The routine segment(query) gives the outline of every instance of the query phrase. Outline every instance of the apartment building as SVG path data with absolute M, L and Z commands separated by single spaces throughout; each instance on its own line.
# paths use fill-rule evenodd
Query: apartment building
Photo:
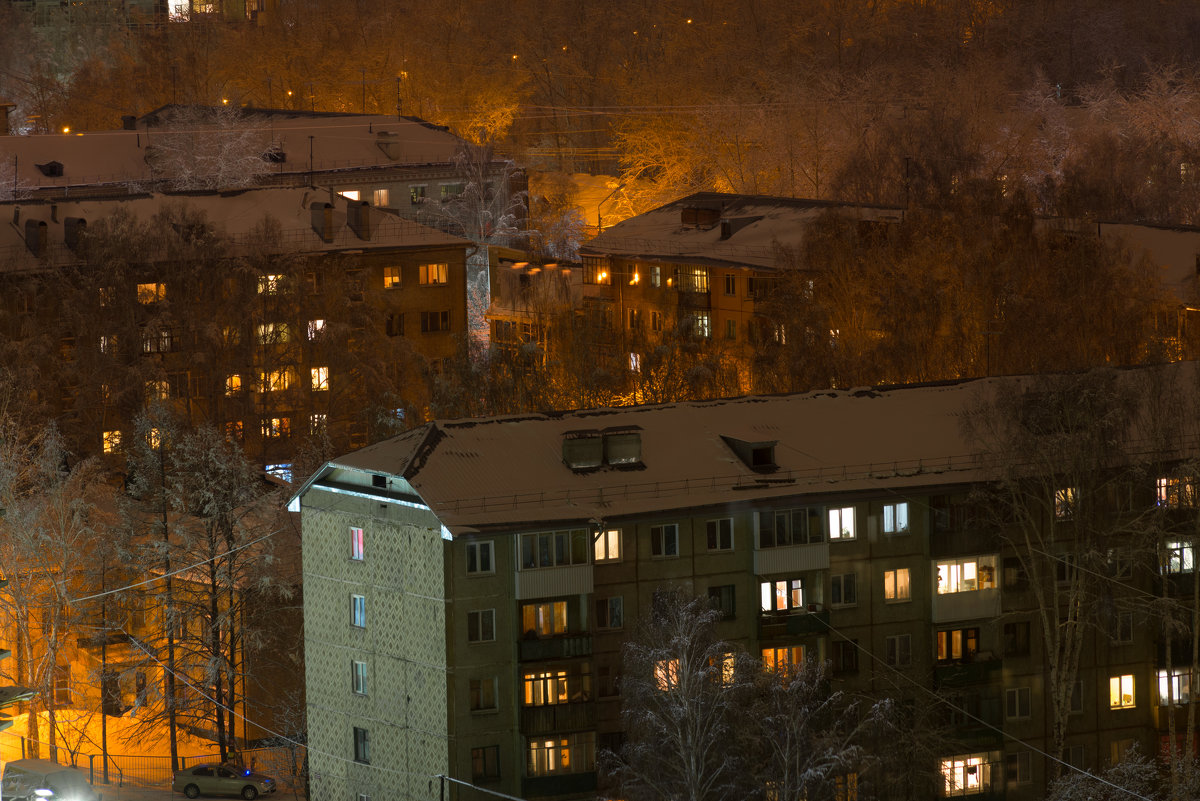
M 1171 673 L 1151 614 L 1137 599 L 1160 592 L 1164 574 L 1182 600 L 1191 598 L 1192 541 L 1162 526 L 1192 500 L 1190 480 L 1177 472 L 1196 453 L 1194 435 L 1166 437 L 1152 459 L 1095 494 L 1063 472 L 1040 484 L 1025 475 L 1015 499 L 1035 512 L 999 518 L 982 514 L 980 497 L 1006 482 L 1003 459 L 966 420 L 983 418 L 1000 397 L 1032 414 L 1048 404 L 1042 378 L 1009 378 L 892 389 L 868 389 L 433 423 L 327 463 L 291 500 L 302 517 L 309 742 L 314 793 L 323 798 L 437 798 L 445 776 L 447 793 L 484 798 L 468 785 L 524 798 L 584 798 L 604 785 L 596 770 L 596 750 L 621 743 L 619 678 L 622 645 L 659 590 L 670 587 L 707 597 L 723 612 L 718 634 L 777 670 L 805 659 L 827 660 L 837 686 L 943 707 L 953 736 L 939 758 L 940 794 L 1022 799 L 1039 798 L 1055 767 L 1041 754 L 1053 748 L 1056 708 L 1064 719 L 1063 758 L 1082 769 L 1102 770 L 1134 743 L 1157 753 L 1172 709 L 1191 699 L 1179 666 L 1191 664 L 1178 641 Z M 1053 600 L 1049 620 L 1088 614 L 1069 706 L 1054 703 L 1046 665 L 1057 640 L 1041 631 L 1040 590 L 1065 593 L 1083 576 L 1097 579 L 1087 604 Z M 1121 483 L 1122 520 L 1160 514 L 1136 551 L 1130 527 L 1085 531 L 1082 497 L 1108 498 L 1113 484 Z M 1195 365 L 1105 374 L 1104 386 L 1155 385 L 1154 397 L 1195 398 Z M 1027 532 L 1051 532 L 1056 554 L 1045 562 L 1022 543 Z M 1100 563 L 1072 555 L 1071 543 L 1087 538 Z
M 165 404 L 189 423 L 209 422 L 225 429 L 259 463 L 284 475 L 300 442 L 313 435 L 328 436 L 338 449 L 358 447 L 405 429 L 405 415 L 424 413 L 431 378 L 455 352 L 458 337 L 466 331 L 466 241 L 324 188 L 277 188 L 237 191 L 139 195 L 71 201 L 27 200 L 0 204 L 0 212 L 11 224 L 0 230 L 0 278 L 6 299 L 0 312 L 11 371 L 31 390 L 29 402 L 47 418 L 55 419 L 80 453 L 117 453 L 137 414 L 154 402 Z

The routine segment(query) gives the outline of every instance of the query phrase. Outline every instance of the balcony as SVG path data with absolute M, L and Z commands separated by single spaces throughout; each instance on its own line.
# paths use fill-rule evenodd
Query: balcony
M 520 714 L 520 730 L 523 735 L 535 736 L 565 731 L 575 731 L 583 729 L 594 729 L 596 725 L 596 706 L 586 700 L 573 703 L 538 706 L 522 706 Z
M 980 652 L 970 659 L 959 662 L 936 665 L 934 671 L 935 685 L 939 687 L 959 687 L 987 683 L 998 679 L 1002 664 L 1002 660 L 987 652 Z
M 759 638 L 764 640 L 778 637 L 827 633 L 829 629 L 830 612 L 826 609 L 819 609 L 813 604 L 808 611 L 800 610 L 789 612 L 764 612 L 759 615 Z
M 585 635 L 540 639 L 534 639 L 522 640 L 518 642 L 519 661 L 531 661 L 561 659 L 590 656 L 592 652 L 592 637 Z
M 596 771 L 578 773 L 537 777 L 530 777 L 522 779 L 521 794 L 524 798 L 573 795 L 593 794 L 597 786 Z
M 978 590 L 948 593 L 942 594 L 934 594 L 932 601 L 932 620 L 936 624 L 997 617 L 1001 610 L 1001 595 L 998 587 Z

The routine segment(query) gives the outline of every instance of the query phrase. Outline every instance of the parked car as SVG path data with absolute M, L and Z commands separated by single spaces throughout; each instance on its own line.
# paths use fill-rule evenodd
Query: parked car
M 5 766 L 0 786 L 0 796 L 7 801 L 84 801 L 98 801 L 99 796 L 90 783 L 86 774 L 72 767 L 61 765 L 46 759 L 21 759 L 8 762 Z
M 241 766 L 224 764 L 202 764 L 176 772 L 172 784 L 172 791 L 181 792 L 189 798 L 196 798 L 201 795 L 212 796 L 238 796 L 249 801 L 261 795 L 268 795 L 276 792 L 276 783 L 275 779 Z

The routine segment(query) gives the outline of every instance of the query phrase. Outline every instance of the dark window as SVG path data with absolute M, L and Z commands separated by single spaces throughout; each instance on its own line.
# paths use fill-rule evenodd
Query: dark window
M 663 525 L 651 527 L 651 547 L 653 556 L 678 556 L 678 526 L 674 524 Z
M 422 333 L 428 333 L 448 331 L 450 327 L 450 313 L 448 310 L 437 312 L 421 312 L 421 329 Z
M 369 751 L 369 737 L 368 730 L 354 726 L 353 732 L 354 742 L 354 761 L 365 764 L 370 764 Z
M 500 773 L 498 751 L 498 746 L 489 746 L 480 748 L 473 748 L 471 752 L 472 762 L 472 780 L 477 782 L 485 780 L 491 780 L 500 778 Z
M 402 313 L 389 313 L 386 318 L 386 335 L 392 337 L 404 335 L 405 321 L 405 315 Z
M 856 584 L 856 574 L 849 574 L 831 576 L 831 587 L 830 604 L 835 605 L 853 605 L 857 603 Z
M 723 518 L 721 519 L 707 521 L 707 535 L 708 551 L 731 550 L 733 546 L 732 518 Z
M 1024 656 L 1030 653 L 1030 622 L 1014 622 L 1004 624 L 1003 630 L 1004 648 L 1005 656 Z
M 835 673 L 854 673 L 858 671 L 858 649 L 856 640 L 850 641 L 833 641 L 832 646 L 832 668 Z
M 712 607 L 721 613 L 722 619 L 733 619 L 735 615 L 735 585 L 730 584 L 710 587 L 708 591 L 709 599 Z

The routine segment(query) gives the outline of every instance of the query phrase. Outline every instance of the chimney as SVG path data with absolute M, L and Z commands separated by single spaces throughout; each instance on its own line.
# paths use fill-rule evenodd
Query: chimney
M 370 241 L 372 233 L 371 205 L 366 201 L 349 201 L 347 211 L 347 222 L 349 226 L 359 238 L 365 241 Z
M 134 115 L 124 115 L 121 117 L 123 130 L 131 131 L 136 129 L 136 123 L 137 117 Z

